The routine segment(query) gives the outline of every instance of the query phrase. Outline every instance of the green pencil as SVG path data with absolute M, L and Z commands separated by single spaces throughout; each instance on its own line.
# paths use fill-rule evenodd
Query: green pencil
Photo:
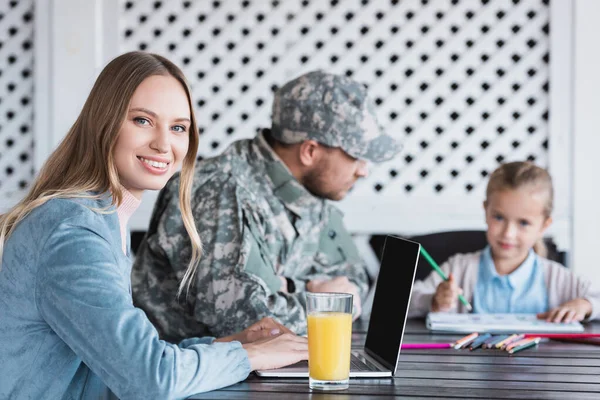
M 449 279 L 446 275 L 424 248 L 425 247 L 421 246 L 421 253 L 431 266 L 440 276 L 443 280 L 447 281 Z M 459 300 L 464 304 L 468 311 L 472 311 L 474 309 L 473 308 L 470 303 L 466 300 L 462 294 L 459 294 Z
M 508 351 L 509 354 L 513 354 L 519 351 L 535 346 L 539 343 L 541 339 L 539 338 L 535 338 L 528 342 L 512 349 Z

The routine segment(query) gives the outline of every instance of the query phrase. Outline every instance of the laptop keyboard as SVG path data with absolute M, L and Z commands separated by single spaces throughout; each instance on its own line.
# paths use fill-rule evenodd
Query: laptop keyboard
M 351 352 L 351 371 L 364 372 L 377 371 L 381 370 L 378 367 L 363 356 L 358 352 Z
M 351 371 L 360 372 L 366 372 L 381 371 L 381 369 L 367 359 L 359 352 L 351 351 L 350 368 Z M 303 368 L 308 369 L 308 361 L 301 361 L 290 366 L 290 367 Z

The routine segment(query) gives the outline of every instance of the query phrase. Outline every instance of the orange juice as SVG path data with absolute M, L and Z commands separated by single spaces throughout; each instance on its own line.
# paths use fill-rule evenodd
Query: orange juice
M 343 380 L 349 378 L 352 322 L 352 315 L 348 313 L 334 312 L 316 312 L 308 315 L 309 370 L 309 374 L 312 379 L 327 381 Z

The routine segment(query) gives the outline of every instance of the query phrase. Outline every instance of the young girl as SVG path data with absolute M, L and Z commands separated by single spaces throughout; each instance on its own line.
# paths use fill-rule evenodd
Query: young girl
M 441 267 L 450 278 L 445 282 L 433 271 L 426 279 L 415 283 L 409 313 L 413 317 L 422 316 L 429 312 L 450 311 L 467 312 L 466 307 L 457 301 L 458 294 L 462 293 L 471 303 L 475 313 L 537 313 L 539 318 L 555 322 L 566 322 L 596 319 L 600 311 L 600 291 L 587 280 L 578 277 L 560 264 L 545 258 L 546 250 L 542 240 L 543 234 L 552 222 L 553 190 L 551 178 L 547 171 L 528 162 L 513 162 L 502 165 L 492 173 L 487 187 L 484 205 L 487 226 L 487 240 L 489 244 L 483 251 L 467 254 L 458 254 L 452 257 Z
M 118 57 L 107 65 L 98 78 L 78 118 L 62 142 L 48 159 L 27 196 L 0 220 L 0 398 L 111 398 L 183 398 L 199 392 L 216 389 L 245 379 L 251 370 L 283 366 L 307 358 L 307 341 L 268 319 L 262 320 L 239 334 L 224 338 L 189 338 L 177 345 L 162 341 L 144 313 L 132 305 L 130 283 L 131 264 L 126 225 L 146 189 L 159 190 L 181 166 L 180 208 L 193 248 L 188 269 L 182 278 L 180 294 L 184 296 L 199 259 L 201 244 L 194 225 L 190 207 L 190 190 L 198 143 L 198 131 L 192 110 L 191 95 L 182 72 L 164 57 L 135 51 Z

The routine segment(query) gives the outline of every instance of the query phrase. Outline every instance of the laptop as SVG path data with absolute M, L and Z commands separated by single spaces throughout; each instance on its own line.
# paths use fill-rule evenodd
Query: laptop
M 411 293 L 416 271 L 420 249 L 420 244 L 394 236 L 387 236 L 384 245 L 379 273 L 376 285 L 370 319 L 364 348 L 351 350 L 351 360 L 350 377 L 390 377 L 395 375 L 399 355 L 410 302 Z M 308 377 L 308 362 L 304 361 L 283 368 L 268 370 L 259 370 L 255 373 L 261 377 L 303 378 Z

